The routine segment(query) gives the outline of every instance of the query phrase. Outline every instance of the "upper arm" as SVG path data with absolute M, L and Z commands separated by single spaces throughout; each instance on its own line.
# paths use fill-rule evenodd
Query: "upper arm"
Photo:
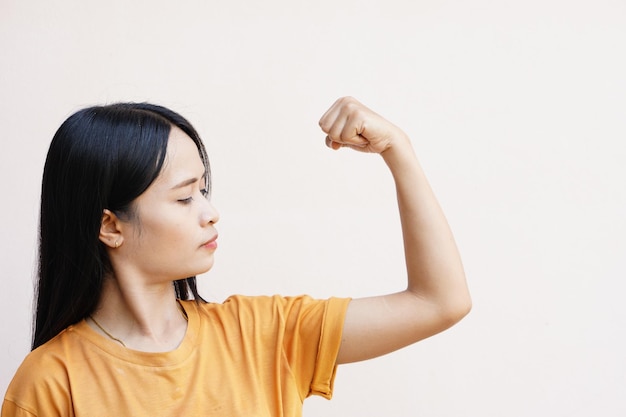
M 342 340 L 337 360 L 339 364 L 364 360 L 380 356 L 411 344 L 440 332 L 451 326 L 462 318 L 469 310 L 469 306 L 442 305 L 408 290 L 401 292 L 387 295 L 357 299 L 352 300 L 348 307 L 344 324 Z

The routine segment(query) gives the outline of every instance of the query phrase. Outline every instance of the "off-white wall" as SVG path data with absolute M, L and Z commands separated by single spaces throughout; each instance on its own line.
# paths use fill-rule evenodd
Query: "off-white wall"
M 339 368 L 334 401 L 311 399 L 304 404 L 306 416 L 622 416 L 626 414 L 626 309 L 623 302 L 626 252 L 626 168 L 626 3 L 618 0 L 440 1 L 358 0 L 178 1 L 53 1 L 1 0 L 0 5 L 0 120 L 3 130 L 0 157 L 1 197 L 0 391 L 4 392 L 16 367 L 28 351 L 39 188 L 45 151 L 56 128 L 70 113 L 86 105 L 124 100 L 147 100 L 167 105 L 189 117 L 206 140 L 214 171 L 214 202 L 222 213 L 216 268 L 201 278 L 202 293 L 217 301 L 232 293 L 309 293 L 317 297 L 370 295 L 400 289 L 403 277 L 402 253 L 391 179 L 378 156 L 326 150 L 316 121 L 337 96 L 352 94 L 405 129 L 409 134 L 454 229 L 464 259 L 475 306 L 463 323 L 443 334 L 384 358 Z

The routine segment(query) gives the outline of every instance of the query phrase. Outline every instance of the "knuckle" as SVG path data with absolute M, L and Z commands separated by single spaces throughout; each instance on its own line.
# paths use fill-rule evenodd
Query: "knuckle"
M 352 99 L 345 101 L 343 107 L 344 109 L 351 118 L 360 117 L 364 116 L 363 115 L 363 106 L 357 101 L 353 99 Z
M 351 96 L 347 96 L 342 98 L 342 103 L 345 107 L 350 108 L 355 108 L 359 107 L 360 103 L 353 97 Z
M 320 120 L 319 123 L 320 128 L 325 132 L 328 132 L 331 126 L 329 122 L 322 120 Z

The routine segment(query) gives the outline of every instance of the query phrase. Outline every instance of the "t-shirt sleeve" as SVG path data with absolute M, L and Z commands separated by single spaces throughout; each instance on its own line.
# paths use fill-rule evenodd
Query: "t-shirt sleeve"
M 337 367 L 337 358 L 341 343 L 345 316 L 350 298 L 331 298 L 324 300 L 314 299 L 308 296 L 286 297 L 279 296 L 265 297 L 261 296 L 251 297 L 236 295 L 226 300 L 223 306 L 230 313 L 220 312 L 223 327 L 235 331 L 227 339 L 237 348 L 228 348 L 233 350 L 242 349 L 244 359 L 255 362 L 256 372 L 268 375 L 266 380 L 274 386 L 290 386 L 296 390 L 300 401 L 311 395 L 319 395 L 328 399 L 332 398 L 334 380 Z M 234 320 L 227 324 L 225 320 Z
M 337 367 L 336 359 L 340 348 L 344 321 L 349 299 L 333 298 L 321 301 L 305 296 L 293 298 L 287 298 L 283 301 L 285 317 L 285 331 L 283 339 L 283 346 L 286 358 L 299 386 L 300 393 L 304 397 L 312 395 L 319 395 L 328 399 L 332 398 L 334 380 Z
M 18 406 L 13 402 L 5 399 L 2 405 L 1 413 L 1 417 L 38 417 L 34 414 L 29 412 Z
M 314 375 L 311 383 L 309 395 L 314 394 L 330 399 L 332 395 L 334 382 L 337 366 L 336 360 L 341 344 L 343 328 L 346 310 L 350 300 L 346 299 L 331 298 L 327 303 L 322 326 Z

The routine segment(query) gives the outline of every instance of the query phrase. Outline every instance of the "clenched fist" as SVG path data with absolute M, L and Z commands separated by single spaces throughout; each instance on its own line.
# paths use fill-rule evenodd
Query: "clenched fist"
M 322 117 L 319 122 L 322 131 L 326 133 L 326 145 L 333 149 L 338 149 L 342 147 L 348 147 L 362 152 L 381 153 L 391 148 L 398 141 L 407 142 L 407 138 L 402 130 L 368 108 L 352 97 L 344 97 L 337 100 Z

